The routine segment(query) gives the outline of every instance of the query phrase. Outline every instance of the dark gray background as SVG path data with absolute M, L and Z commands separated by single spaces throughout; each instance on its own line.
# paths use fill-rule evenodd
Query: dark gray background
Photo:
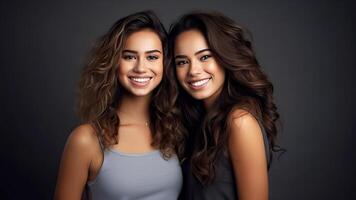
M 17 1 L 1 2 L 0 64 L 1 82 L 1 154 L 0 189 L 1 199 L 52 199 L 60 157 L 66 138 L 79 121 L 74 112 L 76 87 L 80 70 L 84 62 L 88 51 L 94 40 L 105 32 L 118 19 L 128 14 L 146 9 L 153 9 L 159 15 L 166 26 L 183 13 L 196 9 L 221 11 L 249 29 L 254 34 L 254 45 L 260 62 L 275 86 L 275 95 L 284 126 L 283 131 L 280 136 L 280 144 L 288 150 L 280 159 L 274 162 L 270 174 L 270 199 L 355 199 L 356 158 L 355 143 L 356 128 L 355 113 L 356 91 L 354 86 L 356 46 L 355 5 L 352 1 L 262 1 L 258 2 L 244 1 L 196 1 L 192 2 L 180 1 L 135 1 L 100 0 L 94 1 L 57 2 L 47 1 Z

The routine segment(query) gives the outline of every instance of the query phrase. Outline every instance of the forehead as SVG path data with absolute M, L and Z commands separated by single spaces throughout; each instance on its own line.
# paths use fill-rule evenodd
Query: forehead
M 174 50 L 176 55 L 184 55 L 193 54 L 200 50 L 208 48 L 208 44 L 204 36 L 199 30 L 195 29 L 191 30 L 185 31 L 178 35 L 175 41 L 175 46 Z
M 131 50 L 140 52 L 141 51 L 158 50 L 162 51 L 162 43 L 157 33 L 149 29 L 144 29 L 130 34 L 127 38 L 124 44 L 124 48 L 123 49 Z

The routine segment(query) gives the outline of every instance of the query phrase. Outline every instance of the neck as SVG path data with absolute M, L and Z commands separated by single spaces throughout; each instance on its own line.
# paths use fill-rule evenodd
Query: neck
M 206 110 L 210 110 L 210 109 L 214 103 L 214 101 L 210 99 L 205 99 L 204 101 L 203 99 L 203 103 Z
M 149 107 L 151 95 L 141 96 L 136 96 L 129 94 L 125 93 L 120 100 L 120 103 L 118 107 L 117 112 L 120 118 L 120 124 L 132 123 L 136 123 L 139 124 L 149 122 Z
M 203 102 L 204 106 L 207 111 L 211 109 L 214 104 L 215 104 L 217 100 L 219 95 L 221 94 L 222 90 L 222 88 L 220 88 L 217 92 L 213 94 L 209 97 L 203 100 Z

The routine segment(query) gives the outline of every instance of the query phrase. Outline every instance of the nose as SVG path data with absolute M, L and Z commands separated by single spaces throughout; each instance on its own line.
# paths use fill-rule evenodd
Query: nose
M 139 73 L 145 73 L 146 71 L 146 64 L 144 59 L 143 58 L 139 58 L 135 64 L 135 65 L 133 69 L 134 72 Z
M 201 74 L 202 70 L 201 62 L 200 64 L 199 61 L 193 60 L 190 61 L 189 71 L 189 75 L 191 76 L 195 76 Z

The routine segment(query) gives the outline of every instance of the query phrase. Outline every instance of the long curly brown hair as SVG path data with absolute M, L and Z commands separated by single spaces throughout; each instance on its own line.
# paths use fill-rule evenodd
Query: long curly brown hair
M 214 57 L 216 58 L 218 63 L 225 69 L 225 82 L 222 90 L 211 109 L 208 111 L 204 109 L 202 102 L 194 99 L 180 86 L 177 105 L 182 111 L 184 125 L 191 134 L 187 143 L 187 156 L 190 157 L 192 172 L 203 185 L 211 183 L 215 177 L 215 162 L 218 156 L 222 152 L 226 152 L 226 146 L 229 135 L 229 117 L 231 112 L 238 108 L 246 110 L 252 114 L 260 123 L 263 127 L 267 135 L 269 141 L 270 147 L 269 151 L 280 151 L 279 147 L 276 145 L 277 127 L 279 115 L 273 99 L 273 86 L 263 71 L 258 63 L 246 30 L 237 24 L 231 19 L 217 12 L 193 12 L 183 16 L 175 23 L 171 25 L 169 36 L 170 53 L 174 51 L 174 46 L 175 40 L 180 33 L 188 30 L 195 29 L 201 32 L 205 37 Z M 170 69 L 175 72 L 174 64 L 172 61 Z
M 96 131 L 105 148 L 118 143 L 118 128 L 121 123 L 116 111 L 123 93 L 123 87 L 119 84 L 117 76 L 118 63 L 123 47 L 125 41 L 130 34 L 148 28 L 155 32 L 159 37 L 163 45 L 164 63 L 164 73 L 161 83 L 154 89 L 150 104 L 150 128 L 153 135 L 153 146 L 159 148 L 165 158 L 169 158 L 174 153 L 181 155 L 183 148 L 182 142 L 184 138 L 182 134 L 183 130 L 176 116 L 180 110 L 175 108 L 175 102 L 177 98 L 177 86 L 174 80 L 174 74 L 167 70 L 169 61 L 168 56 L 168 48 L 167 33 L 157 16 L 151 11 L 144 11 L 129 15 L 119 20 L 111 27 L 109 31 L 105 34 L 97 41 L 92 50 L 87 63 L 82 72 L 79 84 L 78 112 L 81 118 L 84 123 L 90 123 Z

